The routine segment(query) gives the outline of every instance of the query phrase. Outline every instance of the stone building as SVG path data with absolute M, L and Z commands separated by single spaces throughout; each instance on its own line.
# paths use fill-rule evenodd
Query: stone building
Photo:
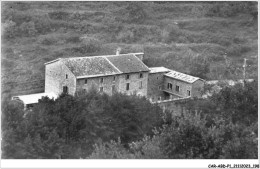
M 151 99 L 153 101 L 157 101 L 164 100 L 165 98 L 165 94 L 163 90 L 164 84 L 164 75 L 169 72 L 171 70 L 164 67 L 153 67 L 148 69 L 150 69 L 150 71 L 149 75 L 148 80 L 147 97 Z
M 121 54 L 105 56 L 82 57 L 70 58 L 61 58 L 45 63 L 46 68 L 45 71 L 45 92 L 53 92 L 59 95 L 63 92 L 73 95 L 78 91 L 87 91 L 93 88 L 97 89 L 99 92 L 103 92 L 111 95 L 115 91 L 127 94 L 131 94 L 135 93 L 141 96 L 147 96 L 147 85 L 148 79 L 149 69 L 139 58 L 142 54 L 137 52 L 138 57 L 134 53 L 132 54 Z
M 182 73 L 162 67 L 152 67 L 149 74 L 148 81 L 148 88 L 147 97 L 151 99 L 153 102 L 172 99 L 179 98 L 197 97 L 201 97 L 202 93 L 201 92 L 203 88 L 204 84 L 204 80 L 197 77 L 195 77 Z
M 175 71 L 171 70 L 171 71 L 165 74 L 164 77 L 164 85 L 163 90 L 165 93 L 165 99 L 177 98 L 194 97 L 201 97 L 202 95 L 201 91 L 202 92 L 205 81 L 203 79 Z
M 56 98 L 63 92 L 73 95 L 77 92 L 88 91 L 94 88 L 101 93 L 106 93 L 111 96 L 115 92 L 120 92 L 128 95 L 135 94 L 142 96 L 144 96 L 154 102 L 169 100 L 169 101 L 178 98 L 201 97 L 201 91 L 204 85 L 204 80 L 182 73 L 162 67 L 155 67 L 149 68 L 142 62 L 144 53 L 140 53 L 120 54 L 119 50 L 115 55 L 83 57 L 59 58 L 55 60 L 45 63 L 45 93 L 19 96 L 14 96 L 12 100 L 18 100 L 24 103 L 25 106 L 35 104 L 43 96 L 48 96 Z

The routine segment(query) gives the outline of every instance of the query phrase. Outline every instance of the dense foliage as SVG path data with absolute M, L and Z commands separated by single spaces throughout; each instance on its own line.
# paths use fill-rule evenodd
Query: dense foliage
M 141 139 L 146 134 L 151 135 L 153 127 L 158 127 L 162 125 L 163 121 L 161 117 L 162 113 L 160 108 L 152 104 L 144 98 L 140 98 L 137 96 L 127 96 L 120 94 L 116 94 L 111 97 L 105 95 L 100 95 L 93 90 L 89 93 L 78 94 L 77 96 L 73 97 L 69 95 L 62 95 L 55 101 L 44 97 L 30 112 L 24 112 L 22 106 L 17 106 L 12 102 L 4 105 L 3 109 L 2 122 L 3 136 L 4 140 L 2 146 L 3 154 L 2 158 L 83 158 L 87 155 L 92 152 L 92 145 L 100 140 L 105 141 L 114 140 L 120 137 L 123 145 L 124 144 Z
M 16 102 L 9 102 L 3 105 L 2 126 L 3 139 L 2 146 L 2 158 L 109 158 L 166 159 L 166 158 L 177 159 L 217 159 L 221 158 L 232 159 L 250 159 L 257 158 L 258 150 L 257 140 L 258 138 L 257 85 L 256 81 L 251 83 L 246 83 L 244 87 L 238 84 L 233 87 L 224 87 L 220 92 L 215 94 L 207 99 L 199 100 L 192 100 L 180 103 L 185 109 L 180 116 L 172 116 L 170 112 L 163 112 L 157 105 L 153 105 L 143 97 L 134 96 L 127 96 L 118 93 L 112 96 L 105 95 L 101 95 L 94 90 L 87 93 L 77 93 L 75 97 L 68 95 L 62 95 L 55 101 L 48 98 L 44 98 L 30 111 L 24 111 L 22 105 Z
M 257 119 L 258 115 L 257 106 L 257 83 L 253 82 L 254 83 L 246 83 L 244 87 L 238 85 L 234 87 L 227 87 L 225 88 L 208 99 L 200 101 L 198 100 L 182 103 L 186 109 L 181 116 L 175 116 L 159 129 L 154 131 L 154 136 L 145 136 L 142 140 L 130 143 L 129 144 L 129 148 L 124 148 L 121 143 L 120 140 L 96 144 L 93 153 L 88 158 L 98 159 L 99 158 L 121 158 L 164 159 L 168 158 L 175 159 L 258 159 L 258 123 Z
M 88 158 L 96 159 L 103 158 L 111 159 L 112 158 L 158 159 L 234 159 L 257 159 L 258 155 L 257 134 L 251 131 L 257 130 L 257 125 L 245 128 L 231 123 L 225 124 L 225 119 L 215 119 L 216 124 L 210 127 L 206 125 L 207 121 L 205 117 L 203 119 L 200 114 L 185 114 L 181 117 L 175 117 L 170 125 L 165 126 L 158 131 L 155 131 L 155 135 L 151 137 L 146 136 L 140 141 L 129 143 L 129 149 L 123 147 L 120 141 L 112 141 L 108 143 L 100 143 L 95 145 L 94 152 Z

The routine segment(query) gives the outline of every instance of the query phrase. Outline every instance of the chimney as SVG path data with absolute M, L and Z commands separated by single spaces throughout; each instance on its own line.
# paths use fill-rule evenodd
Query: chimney
M 121 49 L 119 46 L 116 51 L 116 55 L 120 55 Z

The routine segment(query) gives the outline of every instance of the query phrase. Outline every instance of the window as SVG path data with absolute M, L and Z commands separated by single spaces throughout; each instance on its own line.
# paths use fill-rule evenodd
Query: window
M 67 86 L 63 86 L 63 93 L 68 93 L 68 87 Z
M 158 86 L 158 89 L 161 90 L 161 86 Z
M 100 90 L 98 91 L 103 92 L 103 87 L 100 87 Z
M 85 84 L 87 84 L 87 79 L 85 79 Z
M 68 74 L 66 74 L 66 79 L 68 79 Z
M 167 88 L 171 90 L 172 90 L 172 84 L 170 83 L 168 83 Z
M 112 85 L 112 93 L 115 93 L 116 90 L 115 85 Z
M 191 94 L 190 90 L 187 90 L 187 95 L 190 96 Z
M 86 89 L 83 89 L 84 92 L 86 92 Z
M 139 89 L 142 89 L 143 85 L 142 87 L 142 81 L 140 81 L 139 84 Z
M 116 76 L 114 76 L 113 79 L 114 83 L 116 79 Z
M 128 73 L 126 76 L 126 80 L 130 79 L 130 75 Z
M 176 89 L 175 89 L 178 93 L 180 90 L 180 86 L 176 85 Z
M 157 81 L 159 78 L 160 77 L 157 77 Z
M 104 79 L 102 77 L 100 80 L 100 83 L 103 83 Z
M 139 76 L 139 78 L 143 78 L 143 73 L 140 73 Z
M 161 99 L 161 97 L 158 97 L 158 101 L 162 100 Z
M 129 90 L 130 88 L 130 83 L 126 83 L 126 90 Z

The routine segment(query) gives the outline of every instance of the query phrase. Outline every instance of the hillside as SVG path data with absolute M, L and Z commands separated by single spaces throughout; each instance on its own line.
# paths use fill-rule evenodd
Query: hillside
M 57 58 L 81 56 L 88 56 L 114 54 L 117 47 L 121 47 L 123 53 L 132 52 L 145 52 L 145 62 L 149 66 L 164 66 L 171 69 L 192 74 L 207 79 L 233 79 L 242 78 L 242 66 L 244 57 L 248 59 L 247 78 L 257 78 L 257 49 L 258 44 L 257 2 L 132 2 L 2 2 L 2 52 L 1 56 L 2 88 L 2 99 L 9 98 L 13 95 L 35 93 L 44 91 L 44 63 Z

